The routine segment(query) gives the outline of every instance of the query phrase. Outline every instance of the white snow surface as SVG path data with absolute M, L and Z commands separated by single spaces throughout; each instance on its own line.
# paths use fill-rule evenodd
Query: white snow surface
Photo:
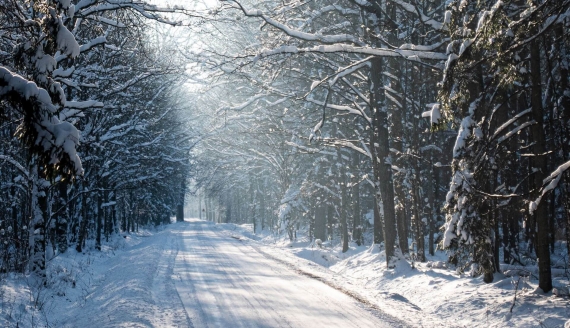
M 361 246 L 351 243 L 348 252 L 343 254 L 339 240 L 322 242 L 322 247 L 308 241 L 307 237 L 300 237 L 292 243 L 285 236 L 277 237 L 267 233 L 253 234 L 251 225 L 218 224 L 217 227 L 254 245 L 273 258 L 286 263 L 339 289 L 346 291 L 412 327 L 566 327 L 570 328 L 570 298 L 554 296 L 552 292 L 545 294 L 538 288 L 538 281 L 534 278 L 516 276 L 516 272 L 536 271 L 535 267 L 506 266 L 502 268 L 505 274 L 496 274 L 492 284 L 483 283 L 482 277 L 474 278 L 470 276 L 457 274 L 446 262 L 446 254 L 440 250 L 433 256 L 427 255 L 427 263 L 414 263 L 413 269 L 409 260 L 400 260 L 394 269 L 387 269 L 384 251 L 377 246 Z M 568 274 L 553 274 L 554 287 L 567 291 L 570 284 Z M 297 236 L 303 236 L 303 232 L 298 232 Z M 566 249 L 564 243 L 560 249 Z M 513 304 L 516 289 L 516 299 Z
M 75 38 L 73 34 L 68 30 L 60 19 L 59 23 L 59 27 L 57 37 L 57 43 L 58 49 L 65 55 L 74 58 L 78 56 L 80 52 L 80 47 Z
M 431 110 L 427 111 L 422 113 L 422 117 L 429 117 L 432 124 L 438 124 L 440 119 L 441 119 L 440 107 L 439 104 L 434 104 L 431 108 Z
M 303 237 L 303 231 L 298 231 L 299 238 L 293 242 L 265 231 L 254 235 L 251 225 L 215 224 L 194 219 L 137 233 L 119 235 L 105 244 L 100 253 L 90 243 L 82 255 L 72 249 L 51 259 L 48 272 L 49 287 L 35 292 L 31 291 L 24 276 L 13 274 L 3 276 L 0 285 L 0 326 L 5 327 L 322 327 L 570 327 L 570 303 L 567 298 L 542 293 L 533 278 L 496 274 L 494 283 L 484 284 L 481 279 L 458 275 L 445 264 L 445 254 L 439 252 L 425 263 L 415 263 L 413 268 L 408 260 L 400 260 L 394 269 L 386 269 L 384 252 L 377 246 L 358 246 L 352 243 L 348 252 L 343 254 L 338 242 L 324 241 L 317 245 Z M 555 288 L 568 288 L 568 277 L 554 279 Z M 513 302 L 517 282 L 517 300 Z
M 235 236 L 226 230 L 232 226 L 214 224 L 197 220 L 173 224 L 156 230 L 118 236 L 105 245 L 103 252 L 95 251 L 90 244 L 85 254 L 79 254 L 72 249 L 49 260 L 49 287 L 36 292 L 30 290 L 25 277 L 11 275 L 2 280 L 1 291 L 4 307 L 0 308 L 0 327 L 242 327 L 401 327 L 406 325 L 315 279 L 299 273 L 296 267 L 275 260 L 263 250 L 267 247 L 241 236 Z

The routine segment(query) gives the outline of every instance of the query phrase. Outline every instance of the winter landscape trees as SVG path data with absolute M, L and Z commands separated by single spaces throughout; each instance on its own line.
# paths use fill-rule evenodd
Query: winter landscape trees
M 120 231 L 133 231 L 141 224 L 169 222 L 174 207 L 180 203 L 185 193 L 183 182 L 188 174 L 190 144 L 187 127 L 178 118 L 185 105 L 173 100 L 182 80 L 176 55 L 150 43 L 151 27 L 148 19 L 167 22 L 159 13 L 177 11 L 130 1 L 117 1 L 110 3 L 102 1 L 5 1 L 0 2 L 0 97 L 2 144 L 0 151 L 0 201 L 3 205 L 0 211 L 2 271 L 25 271 L 28 267 L 40 284 L 45 284 L 45 261 L 73 246 L 80 252 L 87 242 L 94 241 L 99 249 L 102 239 Z
M 139 225 L 168 223 L 189 192 L 197 196 L 206 220 L 228 223 L 251 223 L 255 232 L 266 230 L 294 241 L 301 232 L 320 245 L 337 242 L 345 253 L 353 244 L 375 244 L 384 249 L 387 268 L 394 268 L 398 261 L 423 262 L 438 250 L 445 250 L 454 269 L 492 282 L 496 273 L 516 267 L 538 266 L 539 287 L 546 293 L 552 289 L 552 275 L 567 269 L 570 249 L 569 154 L 570 97 L 568 63 L 570 0 L 436 0 L 416 1 L 400 0 L 270 1 L 266 2 L 226 0 L 171 7 L 131 0 L 31 1 L 0 0 L 0 204 L 0 271 L 29 273 L 44 285 L 46 261 L 69 250 L 101 249 L 112 235 L 136 230 Z
M 349 239 L 360 243 L 362 230 L 374 231 L 374 242 L 384 244 L 389 267 L 393 260 L 412 257 L 422 262 L 439 247 L 449 251 L 450 261 L 460 271 L 483 276 L 489 283 L 504 264 L 539 266 L 541 289 L 551 290 L 551 267 L 569 265 L 549 261 L 559 242 L 568 242 L 568 215 L 566 190 L 568 78 L 568 1 L 415 1 L 357 1 L 260 3 L 222 0 L 217 22 L 211 22 L 212 36 L 229 21 L 240 27 L 231 35 L 242 45 L 229 51 L 211 41 L 208 50 L 192 52 L 197 59 L 207 53 L 210 62 L 202 61 L 207 68 L 231 74 L 217 76 L 218 81 L 228 81 L 243 99 L 224 106 L 224 125 L 234 127 L 216 135 L 232 151 L 219 154 L 228 167 L 218 166 L 204 175 L 197 187 L 209 198 L 217 199 L 214 206 L 223 222 L 248 222 L 247 210 L 263 208 L 270 230 L 287 231 L 293 240 L 298 227 L 307 227 L 312 238 L 339 239 L 346 249 Z M 255 197 L 237 202 L 227 194 L 251 195 L 249 190 L 260 190 L 272 200 L 268 202 Z M 257 159 L 254 164 L 235 166 L 231 157 Z M 272 167 L 279 167 L 280 173 L 258 174 Z M 224 182 L 230 176 L 241 176 L 233 185 Z M 253 144 L 271 143 L 270 150 Z M 205 108 L 220 108 L 215 100 Z M 230 82 L 238 74 L 244 80 Z M 206 155 L 197 162 L 213 160 Z M 259 175 L 266 181 L 260 188 Z M 245 130 L 256 132 L 251 138 Z M 217 152 L 221 148 L 207 146 Z

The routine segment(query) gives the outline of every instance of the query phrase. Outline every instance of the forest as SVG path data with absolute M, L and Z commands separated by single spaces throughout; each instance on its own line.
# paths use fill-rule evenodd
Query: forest
M 141 225 L 169 222 L 172 209 L 183 202 L 185 190 L 184 183 L 189 176 L 191 128 L 177 118 L 187 105 L 176 99 L 184 78 L 179 72 L 182 62 L 165 43 L 151 42 L 152 35 L 158 39 L 158 33 L 151 34 L 149 20 L 171 25 L 159 13 L 176 11 L 131 1 L 25 1 L 7 0 L 0 2 L 0 121 L 1 125 L 0 170 L 0 237 L 1 271 L 6 272 L 29 272 L 36 276 L 40 285 L 45 283 L 46 261 L 74 247 L 79 253 L 87 245 L 97 248 L 114 233 L 134 231 Z
M 213 222 L 252 223 L 255 231 L 268 230 L 295 239 L 299 230 L 322 242 L 337 238 L 346 252 L 351 244 L 383 244 L 388 268 L 399 258 L 422 262 L 437 250 L 446 250 L 453 268 L 492 281 L 503 265 L 537 266 L 540 289 L 550 292 L 553 272 L 568 270 L 570 247 L 570 89 L 569 84 L 570 0 L 429 0 L 199 1 L 192 4 L 130 0 L 0 0 L 0 271 L 29 273 L 44 285 L 49 260 L 73 247 L 78 253 L 88 246 L 97 249 L 111 236 L 135 231 L 139 226 L 167 224 L 190 194 L 200 201 L 199 216 Z

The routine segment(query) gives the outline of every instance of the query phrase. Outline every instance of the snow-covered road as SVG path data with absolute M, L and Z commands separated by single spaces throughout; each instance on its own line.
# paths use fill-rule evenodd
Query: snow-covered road
M 515 295 L 514 279 L 506 277 L 487 285 L 480 278 L 459 277 L 447 269 L 435 269 L 424 266 L 413 269 L 403 260 L 396 269 L 386 270 L 383 253 L 376 247 L 362 246 L 359 251 L 341 261 L 340 249 L 326 249 L 291 244 L 267 234 L 252 235 L 251 226 L 228 224 L 213 224 L 195 219 L 134 233 L 117 235 L 104 244 L 102 251 L 97 251 L 92 243 L 82 254 L 70 248 L 66 253 L 51 259 L 48 272 L 49 287 L 32 292 L 25 277 L 7 277 L 1 290 L 0 327 L 53 327 L 64 328 L 167 327 L 310 327 L 528 327 L 541 326 L 570 328 L 568 299 L 536 293 L 538 283 L 519 279 L 523 286 Z M 337 263 L 330 268 L 316 263 L 335 259 Z M 514 304 L 513 295 L 519 296 Z
M 267 258 L 253 247 L 245 244 L 240 240 L 218 233 L 212 224 L 197 221 L 178 224 L 178 229 L 172 232 L 177 235 L 178 250 L 173 271 L 174 285 L 194 327 L 392 327 L 379 313 L 366 307 L 344 294 L 318 281 L 301 275 L 284 265 Z
M 120 245 L 115 256 L 108 257 L 98 252 L 77 257 L 92 262 L 91 256 L 95 257 L 93 265 L 81 266 L 86 273 L 77 277 L 76 288 L 68 288 L 59 296 L 41 295 L 46 317 L 46 325 L 53 327 L 193 327 L 197 328 L 216 327 L 224 328 L 245 327 L 397 327 L 404 326 L 392 318 L 358 302 L 341 292 L 321 282 L 298 273 L 294 267 L 282 263 L 265 255 L 264 247 L 255 242 L 234 238 L 213 224 L 195 220 L 172 224 L 162 231 L 148 235 L 126 235 L 118 241 L 130 245 L 123 250 Z M 73 268 L 64 272 L 74 272 Z

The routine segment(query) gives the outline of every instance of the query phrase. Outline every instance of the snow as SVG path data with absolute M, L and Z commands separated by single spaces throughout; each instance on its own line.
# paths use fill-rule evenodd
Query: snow
M 548 184 L 543 188 L 539 197 L 533 201 L 530 202 L 529 207 L 529 211 L 531 215 L 537 209 L 539 204 L 544 196 L 546 194 L 557 187 L 560 180 L 564 172 L 570 168 L 570 160 L 561 165 L 546 178 L 543 181 L 543 185 Z
M 458 59 L 459 58 L 456 54 L 452 53 L 450 53 L 448 57 L 446 62 L 445 63 L 445 69 L 446 71 L 450 69 L 452 63 Z M 449 52 L 449 49 L 448 50 Z
M 79 102 L 75 101 L 67 101 L 65 105 L 66 108 L 71 108 L 84 110 L 90 108 L 97 107 L 101 108 L 105 105 L 101 102 L 100 102 L 93 100 L 86 100 L 88 101 L 83 101 Z
M 350 34 L 330 35 L 313 34 L 295 30 L 286 25 L 279 22 L 266 15 L 263 14 L 261 10 L 254 9 L 250 10 L 241 7 L 241 10 L 248 16 L 256 16 L 262 18 L 266 22 L 271 25 L 283 31 L 288 35 L 298 39 L 309 41 L 319 41 L 325 43 L 333 43 L 348 42 L 358 44 L 362 43 L 358 38 Z
M 33 295 L 24 277 L 11 276 L 3 286 L 7 306 L 0 308 L 0 326 L 34 327 L 38 325 L 54 327 L 291 327 L 306 327 L 309 322 L 321 327 L 394 327 L 398 321 L 361 304 L 345 294 L 309 277 L 297 273 L 295 269 L 266 257 L 265 253 L 238 236 L 233 236 L 219 227 L 207 222 L 194 221 L 176 223 L 168 227 L 117 236 L 104 245 L 100 253 L 90 244 L 84 254 L 78 254 L 72 249 L 51 259 L 48 275 L 49 287 Z M 42 309 L 32 306 L 34 297 Z
M 65 27 L 60 18 L 59 23 L 59 28 L 56 40 L 58 49 L 65 55 L 74 58 L 78 56 L 80 52 L 80 47 L 75 38 L 73 34 Z
M 369 57 L 365 59 L 357 62 L 347 67 L 341 68 L 340 68 L 335 76 L 329 82 L 329 86 L 333 86 L 338 80 L 339 78 L 342 79 L 342 78 L 351 74 L 359 70 L 360 69 L 369 65 L 368 61 L 374 57 Z
M 321 82 L 322 81 L 313 81 L 310 87 L 310 89 L 311 91 L 315 89 Z
M 422 113 L 422 117 L 429 117 L 432 124 L 438 124 L 440 119 L 441 119 L 440 108 L 439 104 L 434 104 L 430 110 Z
M 412 14 L 419 16 L 419 17 L 423 24 L 425 24 L 429 25 L 435 29 L 440 30 L 444 29 L 444 24 L 441 23 L 432 19 L 420 12 L 420 10 L 416 6 L 412 4 L 408 1 L 398 0 L 392 0 L 392 1 L 400 6 L 405 10 Z
M 117 27 L 121 28 L 125 28 L 126 26 L 126 25 L 119 21 L 109 19 L 105 17 L 101 16 L 97 16 L 96 19 L 108 25 Z
M 71 77 L 75 70 L 75 66 L 73 66 L 71 67 L 66 69 L 58 68 L 54 70 L 52 75 L 54 78 L 59 77 L 63 77 L 63 78 L 67 77 Z
M 473 39 L 467 39 L 465 40 L 464 40 L 460 47 L 458 56 L 459 55 L 460 56 L 464 53 L 466 49 L 470 47 L 473 42 Z
M 452 14 L 451 11 L 447 10 L 446 10 L 444 14 L 444 20 L 443 24 L 449 26 L 449 25 L 451 22 L 451 18 Z
M 311 327 L 402 327 L 566 327 L 570 325 L 570 310 L 567 299 L 538 291 L 537 282 L 532 276 L 517 276 L 520 266 L 504 266 L 504 274 L 496 274 L 494 283 L 486 284 L 481 279 L 458 274 L 445 263 L 446 255 L 440 250 L 425 263 L 412 263 L 403 259 L 398 260 L 394 268 L 387 269 L 382 245 L 357 246 L 351 243 L 348 252 L 342 253 L 338 239 L 311 243 L 303 230 L 297 232 L 298 239 L 291 243 L 285 236 L 274 235 L 267 231 L 253 234 L 252 225 L 218 224 L 195 220 L 191 220 L 153 229 L 141 229 L 139 233 L 116 235 L 103 245 L 101 252 L 95 250 L 93 242 L 88 243 L 82 255 L 71 248 L 65 253 L 49 259 L 48 287 L 37 291 L 31 290 L 25 276 L 14 274 L 4 275 L 0 292 L 3 302 L 0 308 L 0 326 L 7 327 L 155 327 Z M 568 285 L 567 277 L 556 277 L 553 286 L 562 292 Z
M 464 118 L 461 123 L 460 126 L 455 144 L 453 150 L 453 157 L 455 158 L 459 156 L 459 152 L 465 147 L 465 143 L 470 134 L 470 130 L 472 129 L 475 124 L 475 123 L 472 119 L 471 115 L 469 115 Z
M 43 73 L 52 72 L 55 68 L 57 64 L 55 60 L 52 56 L 46 55 L 40 50 L 42 49 L 38 49 L 38 51 L 36 55 L 37 59 L 35 63 L 36 68 L 38 72 Z
M 70 19 L 74 19 L 73 18 L 75 14 L 75 7 L 72 3 L 67 10 L 67 15 Z
M 101 36 L 91 40 L 87 43 L 80 46 L 79 51 L 81 52 L 85 52 L 96 46 L 104 44 L 108 41 L 107 40 L 105 36 Z
M 478 32 L 484 27 L 487 25 L 489 19 L 491 19 L 495 12 L 503 6 L 503 2 L 500 0 L 493 5 L 489 11 L 484 11 L 482 12 L 480 17 L 476 28 L 476 32 Z
M 76 149 L 80 139 L 79 132 L 74 125 L 69 122 L 61 121 L 57 117 L 53 117 L 50 119 L 41 121 L 41 129 L 37 129 L 38 134 L 35 143 L 43 147 L 44 151 L 48 151 L 54 146 L 61 148 L 65 154 L 67 154 L 74 167 L 75 173 L 79 175 L 83 175 L 83 169 L 81 160 L 78 155 Z M 59 162 L 59 158 L 53 155 L 52 164 L 55 164 Z
M 494 138 L 497 136 L 505 129 L 510 125 L 523 116 L 530 113 L 532 109 L 533 108 L 529 108 L 525 110 L 512 117 L 512 118 L 508 120 L 504 123 L 494 132 L 493 137 Z
M 400 46 L 399 49 L 403 50 L 407 50 L 428 51 L 433 51 L 449 41 L 451 39 L 447 38 L 445 38 L 440 42 L 436 43 L 432 45 L 419 45 L 411 44 L 407 43 Z
M 286 54 L 291 53 L 295 54 L 300 53 L 350 53 L 373 56 L 386 57 L 397 57 L 414 58 L 416 62 L 418 59 L 441 60 L 446 60 L 450 63 L 458 58 L 457 55 L 449 56 L 439 52 L 433 51 L 412 50 L 404 49 L 392 49 L 368 47 L 367 46 L 361 47 L 345 44 L 327 44 L 329 45 L 324 45 L 302 48 L 294 46 L 283 46 L 272 49 L 265 49 L 256 57 L 257 59 L 280 54 Z
M 465 275 L 458 275 L 446 262 L 446 254 L 442 251 L 437 251 L 434 257 L 427 254 L 427 263 L 414 263 L 414 269 L 407 260 L 399 260 L 394 269 L 387 269 L 383 247 L 373 246 L 361 246 L 351 243 L 348 252 L 343 254 L 339 240 L 322 242 L 322 247 L 308 241 L 304 234 L 298 233 L 298 240 L 292 243 L 287 238 L 274 236 L 267 232 L 253 235 L 251 225 L 218 224 L 217 227 L 252 244 L 273 258 L 289 264 L 301 271 L 339 289 L 349 291 L 353 295 L 382 309 L 389 315 L 401 320 L 412 327 L 558 327 L 570 324 L 570 309 L 567 298 L 557 297 L 551 293 L 545 294 L 538 291 L 538 282 L 534 279 L 509 273 L 510 266 L 503 267 L 504 274 L 495 274 L 495 281 L 490 284 L 483 283 L 482 277 L 475 278 Z M 554 285 L 566 289 L 569 283 L 568 278 L 554 278 Z M 515 291 L 518 299 L 513 307 Z
M 13 91 L 17 93 L 22 97 L 28 100 L 31 98 L 35 98 L 41 107 L 51 112 L 55 112 L 55 108 L 48 93 L 45 89 L 39 87 L 33 82 L 28 80 L 17 74 L 13 73 L 3 66 L 0 66 L 0 81 L 3 81 L 5 85 L 0 88 L 0 96 L 2 96 Z

